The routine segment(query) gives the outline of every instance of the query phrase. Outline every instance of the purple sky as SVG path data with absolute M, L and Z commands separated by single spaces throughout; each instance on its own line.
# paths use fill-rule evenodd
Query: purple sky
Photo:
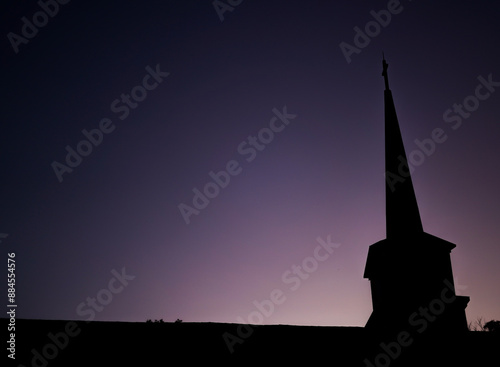
M 258 322 L 256 301 L 270 300 L 272 291 L 277 304 L 262 317 L 264 324 L 341 325 L 364 326 L 372 310 L 369 282 L 363 275 L 369 245 L 385 237 L 382 49 L 389 64 L 389 77 L 407 153 L 415 158 L 414 186 L 425 231 L 457 244 L 451 255 L 457 293 L 472 297 L 467 310 L 468 321 L 500 319 L 500 203 L 499 196 L 500 85 L 480 88 L 482 101 L 474 98 L 480 77 L 500 82 L 500 43 L 499 4 L 492 1 L 388 1 L 394 13 L 378 31 L 372 13 L 388 9 L 387 1 L 243 1 L 220 18 L 211 1 L 68 2 L 31 38 L 13 48 L 7 35 L 11 32 L 22 36 L 23 17 L 31 21 L 40 8 L 36 2 L 2 7 L 3 54 L 0 162 L 2 171 L 0 212 L 1 256 L 6 262 L 7 252 L 16 252 L 18 318 L 144 321 L 150 319 L 226 322 Z M 232 161 L 230 182 L 186 223 L 178 205 L 193 205 L 193 187 L 200 190 Z M 66 145 L 75 150 L 87 131 L 98 128 L 104 124 L 102 140 L 71 172 L 62 173 L 61 183 L 52 167 L 54 161 L 66 165 Z M 354 46 L 355 28 L 368 26 L 373 36 L 347 60 L 339 46 L 343 42 Z M 413 152 L 438 127 L 448 136 L 428 155 Z M 330 252 L 318 246 L 317 237 L 337 244 Z M 290 114 L 287 125 L 272 116 L 285 110 Z M 251 146 L 248 138 L 258 136 L 268 144 Z M 465 102 L 471 111 L 453 112 L 454 106 Z M 123 269 L 131 280 L 112 281 Z M 87 297 L 97 297 L 97 312 L 87 302 Z M 138 100 L 127 102 L 120 96 L 133 93 Z M 297 265 L 310 270 L 298 278 Z

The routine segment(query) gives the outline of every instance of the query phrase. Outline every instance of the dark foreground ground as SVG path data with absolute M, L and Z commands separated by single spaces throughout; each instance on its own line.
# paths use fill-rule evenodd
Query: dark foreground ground
M 4 347 L 2 359 L 7 361 L 9 366 L 131 366 L 190 365 L 196 363 L 213 363 L 224 366 L 252 365 L 275 366 L 327 365 L 332 366 L 473 366 L 498 366 L 500 358 L 500 333 L 470 332 L 452 337 L 441 337 L 430 340 L 423 339 L 423 335 L 413 335 L 408 338 L 378 338 L 359 327 L 316 327 L 279 325 L 263 326 L 249 326 L 234 324 L 208 323 L 144 323 L 26 320 L 16 320 L 15 341 L 15 360 L 8 358 L 9 351 Z M 5 346 L 9 347 L 8 320 L 1 319 Z

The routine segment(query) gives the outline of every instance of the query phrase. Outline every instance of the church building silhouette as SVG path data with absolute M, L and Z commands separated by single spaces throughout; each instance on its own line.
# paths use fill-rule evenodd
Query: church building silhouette
M 450 255 L 451 250 L 457 245 L 424 232 L 422 224 L 407 160 L 387 73 L 388 65 L 384 56 L 382 73 L 385 83 L 384 99 L 385 109 L 385 164 L 386 186 L 386 238 L 370 246 L 363 278 L 370 279 L 373 311 L 365 327 L 378 333 L 386 334 L 412 328 L 420 330 L 427 327 L 432 333 L 439 332 L 450 333 L 467 330 L 465 311 L 469 297 L 455 295 Z

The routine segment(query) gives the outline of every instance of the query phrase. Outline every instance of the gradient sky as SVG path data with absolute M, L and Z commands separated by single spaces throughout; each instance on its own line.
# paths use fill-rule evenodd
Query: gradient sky
M 105 297 L 114 270 L 136 276 L 95 315 L 95 320 L 143 321 L 150 319 L 226 322 L 244 322 L 257 309 L 253 301 L 267 300 L 274 289 L 282 290 L 281 302 L 262 321 L 267 324 L 332 325 L 364 326 L 372 310 L 369 283 L 363 273 L 369 246 L 385 237 L 382 49 L 389 64 L 389 77 L 407 153 L 419 149 L 414 139 L 427 140 L 436 127 L 444 130 L 448 138 L 413 171 L 413 181 L 425 231 L 457 244 L 451 255 L 457 293 L 472 297 L 467 310 L 468 321 L 500 319 L 500 197 L 499 193 L 500 85 L 458 125 L 445 121 L 442 114 L 474 93 L 480 76 L 500 82 L 500 5 L 495 1 L 402 1 L 390 21 L 347 61 L 339 46 L 343 42 L 354 45 L 355 26 L 363 29 L 373 18 L 371 11 L 387 10 L 388 1 L 243 1 L 220 18 L 211 1 L 134 1 L 72 2 L 63 5 L 16 54 L 7 36 L 11 32 L 22 35 L 23 17 L 31 20 L 40 7 L 35 1 L 2 5 L 1 140 L 0 257 L 6 261 L 7 252 L 16 252 L 18 317 L 48 319 L 89 319 L 87 297 Z M 182 203 L 192 206 L 193 188 L 201 189 L 212 180 L 208 172 L 220 172 L 234 159 L 242 170 L 186 225 L 178 207 Z M 96 129 L 105 117 L 115 127 L 71 173 L 65 173 L 60 183 L 51 165 L 56 161 L 65 165 L 66 145 L 75 149 L 84 136 L 81 131 Z M 295 116 L 250 162 L 237 148 L 251 136 L 256 136 L 284 106 Z M 170 74 L 125 116 L 125 102 L 116 102 L 122 113 L 112 112 L 111 103 L 142 83 L 148 67 L 157 68 Z M 285 283 L 281 277 L 315 253 L 318 237 L 341 244 L 300 283 Z

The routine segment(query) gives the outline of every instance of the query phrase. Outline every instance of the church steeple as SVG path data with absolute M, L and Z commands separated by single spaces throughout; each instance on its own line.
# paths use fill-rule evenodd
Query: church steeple
M 385 113 L 385 164 L 386 186 L 386 232 L 387 238 L 398 237 L 411 234 L 422 233 L 423 229 L 406 155 L 400 130 L 391 90 L 389 89 L 388 72 L 387 74 L 388 65 L 384 57 L 382 62 L 383 66 L 382 76 L 384 77 L 385 85 L 384 95 Z
M 385 109 L 385 153 L 386 187 L 386 238 L 370 246 L 364 276 L 370 280 L 373 307 L 373 311 L 365 327 L 380 333 L 397 333 L 407 328 L 412 315 L 423 305 L 433 304 L 445 291 L 449 291 L 453 299 L 441 316 L 434 329 L 449 333 L 468 330 L 465 311 L 469 298 L 454 294 L 450 252 L 456 245 L 426 233 L 423 230 L 408 164 L 388 78 L 388 65 L 384 57 L 382 62 L 385 85 L 384 97 Z

